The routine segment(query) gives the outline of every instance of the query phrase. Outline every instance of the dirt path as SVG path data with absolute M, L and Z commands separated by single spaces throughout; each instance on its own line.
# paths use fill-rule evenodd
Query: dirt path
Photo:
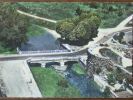
M 17 10 L 19 13 L 32 17 L 46 21 L 53 22 L 51 23 L 56 23 L 57 21 L 45 18 L 33 15 L 29 14 L 19 10 Z

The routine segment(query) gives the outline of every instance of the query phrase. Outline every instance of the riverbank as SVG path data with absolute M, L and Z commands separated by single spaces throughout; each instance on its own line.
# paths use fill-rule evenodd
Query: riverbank
M 104 97 L 104 95 L 96 85 L 95 86 L 89 78 L 88 80 L 86 73 L 78 73 L 75 71 L 74 70 L 74 66 L 72 64 L 77 62 L 67 62 L 64 67 L 65 68 L 59 68 L 62 66 L 58 65 L 50 65 L 50 64 L 45 67 L 47 68 L 35 67 L 30 67 L 34 77 L 43 96 L 44 94 L 46 98 L 47 97 L 69 97 L 76 98 L 83 97 L 87 98 L 96 97 Z M 63 81 L 64 82 L 59 84 L 61 85 L 59 86 L 56 84 L 61 81 L 62 79 Z M 61 86 L 66 86 L 68 83 L 68 87 L 63 87 Z M 46 74 L 41 74 L 44 73 Z M 45 92 L 46 91 L 48 92 Z
M 75 87 L 71 85 L 59 74 L 55 71 L 50 68 L 42 68 L 38 66 L 35 67 L 30 67 L 31 70 L 34 77 L 41 92 L 43 97 L 54 98 L 58 97 L 59 99 L 59 97 L 62 98 L 82 98 L 83 96 L 82 97 L 78 89 Z

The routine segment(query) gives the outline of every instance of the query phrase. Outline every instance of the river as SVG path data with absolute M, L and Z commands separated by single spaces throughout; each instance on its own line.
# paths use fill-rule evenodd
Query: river
M 72 63 L 69 63 L 68 66 L 67 70 L 66 70 L 69 74 L 65 77 L 68 82 L 72 85 L 79 89 L 82 95 L 83 96 L 87 98 L 104 97 L 103 93 L 101 92 L 99 88 L 94 87 L 92 83 L 88 80 L 91 80 L 87 78 L 87 75 L 83 74 L 79 74 L 74 71 L 73 68 Z
M 101 92 L 99 88 L 94 87 L 92 83 L 91 83 L 87 77 L 88 76 L 84 74 L 80 74 L 76 73 L 73 69 L 73 65 L 72 67 L 73 62 L 69 62 L 68 64 L 67 62 L 67 66 L 68 66 L 66 70 L 64 71 L 68 73 L 70 74 L 68 74 L 64 77 L 69 83 L 70 84 L 74 86 L 79 89 L 82 96 L 87 98 L 96 97 L 104 97 L 103 93 Z M 22 45 L 20 49 L 23 51 L 28 51 L 43 50 L 56 50 L 56 49 L 60 50 L 62 49 L 59 45 L 59 41 L 57 41 L 57 39 L 52 36 L 52 34 L 46 31 L 44 32 L 46 33 L 40 36 L 34 36 L 36 37 L 27 36 L 29 37 L 29 41 L 25 44 L 27 45 L 23 44 Z M 34 66 L 32 65 L 38 66 L 38 64 L 36 65 L 37 64 L 32 64 L 29 66 Z M 50 65 L 46 66 L 52 68 L 51 66 L 53 65 Z
M 26 44 L 22 43 L 20 49 L 22 51 L 36 51 L 41 50 L 39 51 L 48 50 L 60 50 L 64 49 L 59 46 L 59 41 L 55 38 L 54 38 L 52 34 L 46 31 L 45 30 L 45 34 L 39 36 L 31 37 L 33 36 L 28 36 L 29 40 Z

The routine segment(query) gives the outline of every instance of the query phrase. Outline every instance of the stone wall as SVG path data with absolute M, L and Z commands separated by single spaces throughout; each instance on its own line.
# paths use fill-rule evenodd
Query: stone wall
M 124 52 L 124 56 L 127 58 L 132 59 L 133 49 L 125 49 Z
M 107 58 L 101 58 L 97 56 L 96 57 L 93 53 L 92 55 L 90 51 L 89 53 L 89 49 L 88 51 L 87 54 L 88 52 L 87 66 L 89 70 L 88 71 L 88 76 L 91 77 L 94 75 L 92 74 L 97 74 L 97 71 L 102 70 L 102 68 L 106 68 L 108 70 L 112 70 L 114 68 L 120 67 L 118 65 L 114 63 L 111 59 Z M 132 81 L 131 83 L 132 79 L 132 75 L 131 75 L 123 70 L 122 71 L 122 67 L 121 66 L 122 74 L 123 72 L 126 76 L 128 80 L 128 83 L 132 84 Z
M 87 65 L 90 70 L 94 72 L 92 73 L 97 73 L 95 72 L 103 67 L 107 68 L 108 69 L 113 68 L 117 67 L 116 66 L 112 60 L 110 59 L 101 58 L 91 54 L 91 53 L 88 52 L 88 54 Z

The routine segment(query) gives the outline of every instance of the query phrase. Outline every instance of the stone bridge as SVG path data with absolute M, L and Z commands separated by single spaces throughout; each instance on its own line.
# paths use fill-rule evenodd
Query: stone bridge
M 52 62 L 58 62 L 61 64 L 59 65 L 63 67 L 65 62 L 70 61 L 81 61 L 83 65 L 87 65 L 87 63 L 85 59 L 84 60 L 82 56 L 60 56 L 58 57 L 32 57 L 27 59 L 27 62 L 34 63 L 40 63 L 41 65 L 41 67 L 45 67 L 47 63 Z

